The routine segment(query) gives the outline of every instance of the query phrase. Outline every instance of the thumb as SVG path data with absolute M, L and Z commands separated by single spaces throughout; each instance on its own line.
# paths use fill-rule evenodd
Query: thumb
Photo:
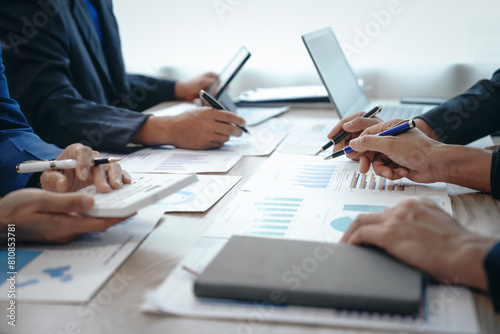
M 383 153 L 385 154 L 387 150 L 388 143 L 387 142 L 388 139 L 391 139 L 391 137 L 384 137 L 373 135 L 364 135 L 354 139 L 349 142 L 349 145 L 354 151 L 359 152 L 371 151 Z
M 67 193 L 63 194 L 59 193 L 47 192 L 40 204 L 43 209 L 47 212 L 60 213 L 83 213 L 91 209 L 94 205 L 94 201 L 93 197 L 85 194 L 77 193 Z

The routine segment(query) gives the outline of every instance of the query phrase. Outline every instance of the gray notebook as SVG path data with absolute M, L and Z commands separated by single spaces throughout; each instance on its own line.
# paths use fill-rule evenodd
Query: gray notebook
M 234 236 L 195 281 L 194 290 L 197 297 L 229 299 L 244 301 L 323 307 L 385 313 L 410 314 L 417 313 L 421 304 L 423 287 L 423 277 L 420 272 L 403 264 L 382 252 L 374 249 L 344 244 L 331 244 L 290 240 Z

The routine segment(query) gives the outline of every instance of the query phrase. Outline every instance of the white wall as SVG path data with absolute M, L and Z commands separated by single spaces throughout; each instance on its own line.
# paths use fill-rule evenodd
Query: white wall
M 319 79 L 300 37 L 302 34 L 331 25 L 347 51 L 352 66 L 358 75 L 364 78 L 368 96 L 383 98 L 398 98 L 403 95 L 453 96 L 465 89 L 480 78 L 489 77 L 500 64 L 500 0 L 360 0 L 356 1 L 310 0 L 188 0 L 181 1 L 154 0 L 114 0 L 115 11 L 120 27 L 125 61 L 129 70 L 134 72 L 163 73 L 178 79 L 187 79 L 208 70 L 219 71 L 242 44 L 254 54 L 231 87 L 233 95 L 249 87 L 283 86 L 319 83 Z

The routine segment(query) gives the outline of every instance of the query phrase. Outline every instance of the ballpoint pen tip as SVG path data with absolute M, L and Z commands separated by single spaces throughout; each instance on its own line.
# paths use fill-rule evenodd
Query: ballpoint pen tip
M 328 160 L 333 159 L 333 156 L 330 155 L 330 156 L 325 157 L 324 160 Z
M 314 154 L 317 155 L 325 151 L 322 149 L 319 150 L 319 151 Z

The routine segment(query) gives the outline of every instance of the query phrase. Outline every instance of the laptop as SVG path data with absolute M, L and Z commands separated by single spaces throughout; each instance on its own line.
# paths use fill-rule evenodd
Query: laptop
M 378 104 L 382 106 L 382 112 L 376 116 L 384 120 L 389 120 L 395 118 L 411 119 L 435 107 L 437 105 L 397 104 L 392 104 L 382 103 L 375 101 L 369 101 L 358 83 L 358 79 L 348 62 L 334 33 L 332 28 L 328 27 L 303 35 L 302 39 L 306 47 L 320 77 L 328 93 L 331 102 L 341 118 L 344 118 L 354 112 L 361 111 L 368 111 Z
M 206 91 L 215 98 L 228 110 L 237 114 L 241 117 L 245 119 L 247 126 L 251 126 L 256 125 L 282 113 L 290 109 L 287 107 L 269 108 L 257 107 L 238 107 L 233 101 L 226 89 L 250 57 L 251 53 L 244 47 L 241 47 L 240 49 L 226 66 L 219 74 L 219 79 L 214 82 Z

